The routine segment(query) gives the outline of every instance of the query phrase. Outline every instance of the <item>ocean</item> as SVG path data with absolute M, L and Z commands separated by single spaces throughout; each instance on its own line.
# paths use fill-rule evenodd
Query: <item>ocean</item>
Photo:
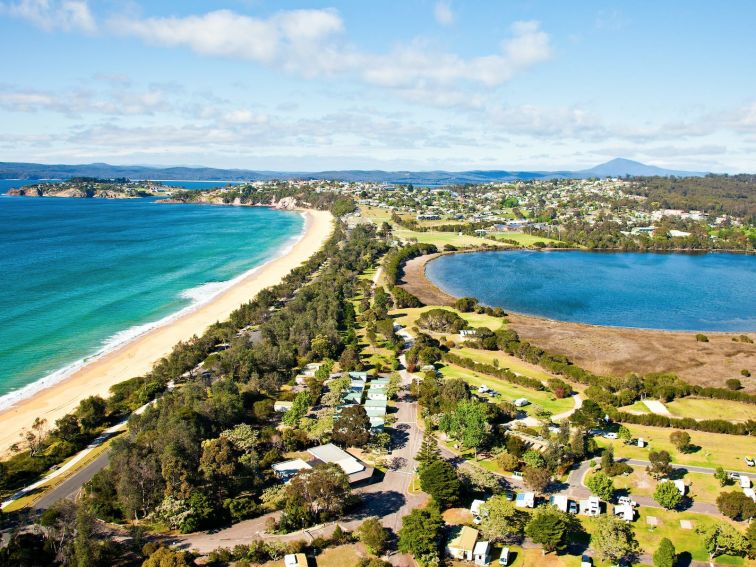
M 447 255 L 430 262 L 426 268 L 427 278 L 451 295 L 476 297 L 485 304 L 523 313 L 559 320 L 609 326 L 695 331 L 756 332 L 756 255 L 713 253 L 706 254 L 557 251 L 504 251 Z
M 59 380 L 92 358 L 108 351 L 183 311 L 206 301 L 227 287 L 230 281 L 282 253 L 300 236 L 305 222 L 299 213 L 260 208 L 201 205 L 157 204 L 151 199 L 118 200 L 4 197 L 0 197 L 0 399 L 1 408 L 45 385 Z

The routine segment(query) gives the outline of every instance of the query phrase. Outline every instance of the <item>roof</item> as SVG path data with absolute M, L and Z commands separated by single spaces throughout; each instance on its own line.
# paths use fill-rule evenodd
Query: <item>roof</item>
M 383 399 L 367 399 L 363 405 L 367 408 L 368 407 L 386 407 L 387 405 L 387 400 Z
M 751 478 L 743 474 L 741 474 L 739 478 L 740 486 L 743 488 L 749 488 L 751 485 Z
M 301 553 L 296 554 L 289 554 L 285 555 L 284 559 L 284 563 L 285 567 L 307 567 L 308 563 L 305 554 Z
M 334 463 L 341 467 L 344 472 L 348 475 L 364 470 L 365 466 L 353 456 L 331 443 L 308 449 L 308 451 L 312 456 L 321 461 L 327 463 Z
M 468 526 L 463 526 L 459 534 L 447 545 L 450 548 L 460 549 L 466 551 L 473 551 L 478 537 L 478 531 Z
M 474 555 L 487 555 L 489 547 L 489 542 L 485 540 L 477 542 L 474 547 L 474 552 L 473 550 Z
M 478 499 L 474 499 L 470 507 L 470 509 L 471 513 L 476 514 L 476 515 L 480 513 L 480 509 L 483 504 L 485 504 L 485 501 Z
M 386 407 L 365 407 L 366 412 L 369 417 L 384 417 L 386 414 Z

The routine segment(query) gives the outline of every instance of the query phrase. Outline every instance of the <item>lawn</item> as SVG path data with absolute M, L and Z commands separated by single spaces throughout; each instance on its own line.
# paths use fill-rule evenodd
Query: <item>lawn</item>
M 647 406 L 646 406 L 644 402 L 639 400 L 631 405 L 622 407 L 621 406 L 620 411 L 626 411 L 630 413 L 636 413 L 647 414 L 651 413 Z
M 473 327 L 487 327 L 493 331 L 497 330 L 502 326 L 503 322 L 501 318 L 491 316 L 472 312 L 468 313 L 462 313 L 450 307 L 443 307 L 445 309 L 456 312 L 463 318 Z M 422 313 L 431 309 L 438 308 L 437 306 L 424 306 L 426 307 L 401 309 L 392 311 L 391 315 L 395 317 L 395 322 L 409 328 L 416 326 L 416 322 L 418 318 Z M 450 338 L 456 335 L 448 333 L 430 333 L 439 336 L 446 336 Z
M 716 503 L 717 496 L 723 491 L 734 490 L 734 485 L 722 488 L 717 480 L 711 474 L 688 472 L 683 478 L 690 488 L 689 494 L 695 502 Z M 626 476 L 617 476 L 613 478 L 614 484 L 617 489 L 626 489 L 631 495 L 652 497 L 657 485 L 657 481 L 648 475 L 643 467 L 633 467 L 633 473 Z
M 497 391 L 501 395 L 493 400 L 511 401 L 518 398 L 524 397 L 531 401 L 531 405 L 522 408 L 530 415 L 536 413 L 538 406 L 555 414 L 570 410 L 574 405 L 572 398 L 556 399 L 550 391 L 538 391 L 522 387 L 491 376 L 481 374 L 453 365 L 447 365 L 440 370 L 445 378 L 458 378 L 465 381 L 476 389 L 481 385 L 485 385 Z
M 466 357 L 478 362 L 492 365 L 494 360 L 499 360 L 499 368 L 508 368 L 517 374 L 527 376 L 542 381 L 546 381 L 554 377 L 537 366 L 526 362 L 520 359 L 500 351 L 489 351 L 463 347 L 452 349 L 451 352 L 460 356 Z
M 461 234 L 457 232 L 447 232 L 433 231 L 419 232 L 399 227 L 395 227 L 393 233 L 395 237 L 404 241 L 415 240 L 420 243 L 426 243 L 433 244 L 440 248 L 447 244 L 462 248 L 467 247 L 477 247 L 486 244 L 494 244 L 484 238 Z M 499 246 L 507 246 L 507 243 L 500 243 Z
M 712 419 L 723 419 L 729 421 L 745 421 L 749 419 L 756 419 L 756 408 L 752 405 L 741 402 L 734 401 L 686 397 L 666 403 L 666 407 L 674 416 L 684 417 Z
M 744 463 L 743 456 L 756 456 L 756 436 L 741 436 L 711 433 L 688 430 L 692 440 L 693 445 L 700 447 L 696 452 L 684 454 L 679 452 L 669 441 L 669 435 L 675 429 L 628 424 L 627 426 L 634 437 L 643 437 L 650 444 L 645 448 L 627 445 L 618 440 L 609 440 L 599 437 L 595 439 L 600 446 L 612 444 L 615 450 L 615 457 L 622 457 L 647 460 L 649 450 L 667 450 L 672 457 L 673 463 L 714 468 L 721 466 L 728 470 L 735 470 L 755 472 Z

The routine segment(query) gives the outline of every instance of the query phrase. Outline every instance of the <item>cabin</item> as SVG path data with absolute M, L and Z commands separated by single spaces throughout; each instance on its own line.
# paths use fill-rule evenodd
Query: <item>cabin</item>
M 333 444 L 328 444 L 308 449 L 307 451 L 313 458 L 309 463 L 313 465 L 320 463 L 333 463 L 339 466 L 348 477 L 350 484 L 361 482 L 370 479 L 373 473 L 373 467 L 367 466 L 352 455 Z
M 473 560 L 476 565 L 485 566 L 490 562 L 490 555 L 491 547 L 489 541 L 482 540 L 476 543 L 473 552 Z
M 565 495 L 558 494 L 550 497 L 550 503 L 559 510 L 563 512 L 568 512 L 569 506 L 569 498 Z
M 532 492 L 522 492 L 517 494 L 515 498 L 515 506 L 522 508 L 526 507 L 529 508 L 534 508 L 535 504 L 535 494 Z
M 308 462 L 298 458 L 274 464 L 271 467 L 277 477 L 285 483 L 287 483 L 298 473 L 302 470 L 311 469 L 312 467 Z
M 290 410 L 294 402 L 290 401 L 276 400 L 273 407 L 274 411 L 284 413 Z
M 618 516 L 627 522 L 632 522 L 635 518 L 635 509 L 631 504 L 627 503 L 623 503 L 614 506 L 614 515 Z
M 593 517 L 601 515 L 601 501 L 598 496 L 590 496 L 588 499 L 579 501 L 579 510 L 581 514 Z
M 456 536 L 451 539 L 447 545 L 447 552 L 452 558 L 462 560 L 472 561 L 474 558 L 474 552 L 479 533 L 477 530 L 468 526 L 462 526 L 460 530 L 456 533 Z

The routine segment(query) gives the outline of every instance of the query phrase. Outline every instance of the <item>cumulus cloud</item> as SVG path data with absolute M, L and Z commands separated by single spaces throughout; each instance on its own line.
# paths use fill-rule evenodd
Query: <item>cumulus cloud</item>
M 20 0 L 16 2 L 0 3 L 0 13 L 5 13 L 11 16 L 29 21 L 36 26 L 48 31 L 59 29 L 67 31 L 82 31 L 88 33 L 94 33 L 97 29 L 95 19 L 86 0 Z
M 448 26 L 454 23 L 455 15 L 451 8 L 451 2 L 448 0 L 439 0 L 434 7 L 434 16 L 439 25 Z

